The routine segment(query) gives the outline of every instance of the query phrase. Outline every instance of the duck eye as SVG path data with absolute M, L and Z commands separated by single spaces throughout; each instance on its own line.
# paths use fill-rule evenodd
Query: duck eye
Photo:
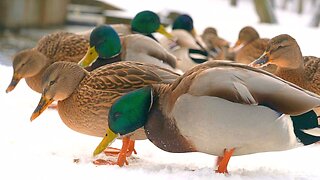
M 49 85 L 51 86 L 56 82 L 53 80 L 51 81 L 50 81 Z
M 115 114 L 114 112 L 114 117 L 116 121 L 121 115 L 121 113 L 120 112 L 116 112 Z

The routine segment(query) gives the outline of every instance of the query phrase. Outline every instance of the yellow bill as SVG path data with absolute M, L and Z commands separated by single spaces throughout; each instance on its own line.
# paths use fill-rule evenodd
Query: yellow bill
M 112 143 L 119 135 L 120 134 L 116 134 L 109 128 L 108 127 L 107 132 L 105 136 L 100 143 L 96 148 L 94 151 L 93 156 L 95 156 L 99 154 L 112 144 Z
M 42 96 L 39 103 L 38 104 L 38 105 L 34 111 L 30 119 L 32 121 L 38 117 L 54 100 L 52 99 L 48 99 L 42 95 Z
M 6 93 L 8 93 L 12 91 L 14 89 L 21 79 L 21 76 L 15 73 L 14 73 L 11 81 L 9 85 L 6 90 Z
M 197 33 L 195 29 L 194 28 L 191 30 L 191 34 L 193 37 L 197 37 Z
M 78 64 L 82 67 L 85 67 L 90 66 L 93 61 L 97 59 L 99 55 L 98 54 L 96 50 L 95 51 L 95 47 L 89 47 L 89 48 L 85 56 L 80 60 Z
M 162 25 L 160 25 L 158 29 L 156 31 L 162 34 L 167 37 L 167 38 L 172 40 L 175 41 L 175 39 L 173 35 L 167 32 L 164 26 Z

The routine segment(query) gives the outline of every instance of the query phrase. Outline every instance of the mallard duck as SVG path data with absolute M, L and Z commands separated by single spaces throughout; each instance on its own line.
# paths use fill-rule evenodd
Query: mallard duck
M 102 65 L 121 61 L 136 61 L 146 63 L 154 64 L 164 68 L 170 69 L 175 71 L 179 71 L 176 68 L 176 57 L 163 48 L 160 44 L 149 38 L 139 34 L 124 36 L 119 37 L 115 30 L 110 26 L 106 25 L 102 25 L 95 28 L 92 32 L 90 36 L 90 47 L 86 54 L 83 58 L 79 63 L 82 67 L 86 67 L 90 65 L 94 60 L 96 60 L 91 66 L 95 68 Z
M 67 62 L 57 62 L 48 67 L 45 71 L 43 76 L 42 85 L 43 90 L 41 99 L 37 107 L 31 117 L 31 121 L 39 116 L 52 101 L 58 101 L 58 112 L 63 122 L 71 129 L 80 133 L 93 136 L 104 137 L 108 124 L 108 115 L 109 109 L 115 100 L 121 96 L 133 90 L 155 83 L 172 83 L 179 75 L 168 70 L 154 65 L 126 61 L 106 65 L 89 72 L 84 69 L 75 63 Z M 144 133 L 141 129 L 130 135 L 132 140 L 146 138 Z M 131 150 L 133 150 L 134 142 L 125 138 L 124 143 L 123 152 L 129 151 L 129 142 L 131 145 Z M 125 162 L 127 157 L 122 157 L 123 153 L 116 163 L 121 167 Z
M 234 53 L 234 60 L 237 62 L 245 64 L 249 64 L 250 63 L 262 55 L 262 54 L 265 50 L 267 46 L 269 39 L 261 38 L 260 37 L 258 33 L 254 28 L 250 26 L 246 26 L 240 30 L 237 42 L 235 43 L 234 47 L 231 48 L 231 53 Z
M 221 61 L 208 61 L 188 71 L 174 82 L 170 84 L 156 84 L 133 91 L 119 98 L 111 107 L 109 113 L 109 126 L 106 135 L 93 154 L 98 155 L 105 147 L 110 145 L 114 138 L 128 134 L 143 126 L 149 140 L 158 147 L 163 150 L 176 153 L 189 152 L 201 152 L 213 155 L 219 156 L 217 173 L 227 173 L 227 165 L 231 156 L 243 155 L 271 151 L 281 151 L 311 144 L 320 140 L 320 134 L 315 134 L 319 129 L 318 118 L 311 109 L 320 105 L 320 97 L 295 85 L 267 72 L 241 64 Z
M 207 27 L 203 32 L 201 36 L 202 39 L 206 45 L 209 50 L 216 53 L 215 58 L 216 59 L 226 59 L 228 56 L 229 42 L 219 37 L 215 28 L 211 27 Z
M 262 56 L 255 61 L 249 65 L 256 67 L 261 67 L 265 66 L 269 64 L 273 64 L 278 67 L 274 73 L 276 75 L 301 87 L 308 90 L 320 95 L 320 84 L 319 80 L 320 76 L 320 58 L 315 57 L 311 56 L 302 56 L 300 48 L 298 44 L 294 38 L 287 34 L 282 34 L 275 37 L 270 40 L 266 49 Z
M 207 48 L 202 40 L 197 33 L 194 27 L 193 20 L 190 16 L 186 14 L 182 14 L 175 19 L 172 25 L 172 30 L 171 34 L 175 37 L 178 45 L 182 47 L 186 47 L 194 49 L 201 49 L 205 51 L 208 51 L 208 48 Z M 194 42 L 195 42 L 197 46 L 193 45 L 195 47 L 192 47 L 188 46 L 194 44 Z M 188 34 L 191 35 L 192 39 L 188 36 Z M 186 33 L 187 31 L 187 35 Z M 192 40 L 193 38 L 193 42 Z
M 157 32 L 164 35 L 166 37 L 173 40 L 173 36 L 169 33 L 167 32 L 165 28 L 161 23 L 159 16 L 155 13 L 151 11 L 147 10 L 139 12 L 135 15 L 130 24 L 110 24 L 111 27 L 117 32 L 119 36 L 123 36 L 133 34 L 142 34 L 151 38 L 157 41 L 157 39 L 151 34 Z M 86 33 L 88 38 L 90 37 L 90 34 L 92 30 L 91 30 Z
M 58 61 L 62 61 L 77 62 L 84 56 L 89 45 L 89 40 L 83 35 L 78 35 L 73 33 L 67 32 L 58 32 L 47 35 L 43 37 L 38 41 L 37 46 L 31 49 L 24 50 L 16 54 L 13 60 L 13 75 L 12 80 L 10 84 L 6 90 L 7 93 L 13 90 L 21 79 L 24 77 L 29 87 L 33 90 L 40 93 L 42 92 L 41 83 L 42 74 L 47 67 L 53 63 Z

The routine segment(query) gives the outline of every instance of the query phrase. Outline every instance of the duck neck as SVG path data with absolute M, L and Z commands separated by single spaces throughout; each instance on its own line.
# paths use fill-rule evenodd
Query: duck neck
M 307 88 L 307 84 L 309 83 L 305 83 L 308 81 L 304 73 L 304 67 L 302 63 L 301 64 L 295 68 L 290 68 L 282 67 L 278 66 L 277 71 L 276 69 L 275 75 L 279 76 L 279 77 L 295 84 L 303 88 Z M 302 60 L 300 61 L 302 62 Z
M 85 68 L 86 70 L 90 72 L 100 67 L 105 65 L 110 64 L 121 61 L 121 53 L 118 54 L 110 58 L 106 58 L 98 57 L 96 61 L 90 66 Z
M 173 118 L 170 118 L 170 114 L 163 105 L 166 101 L 166 96 L 168 85 L 156 85 L 153 89 L 153 104 L 149 112 L 148 120 L 144 127 L 147 136 L 150 141 L 155 145 L 161 149 L 168 152 L 178 153 L 183 152 L 192 152 L 196 151 L 194 147 L 189 143 L 187 141 L 180 133 L 177 127 Z
M 30 50 L 34 52 L 34 53 L 33 57 L 37 59 L 37 63 L 36 66 L 33 67 L 34 69 L 33 73 L 28 75 L 29 76 L 25 77 L 26 82 L 31 89 L 39 93 L 43 92 L 42 91 L 41 83 L 42 79 L 42 76 L 44 72 L 52 63 L 48 57 L 47 57 L 36 49 L 34 48 L 35 49 Z

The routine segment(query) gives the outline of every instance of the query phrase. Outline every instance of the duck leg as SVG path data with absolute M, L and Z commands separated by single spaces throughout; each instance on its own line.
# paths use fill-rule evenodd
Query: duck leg
M 136 152 L 134 148 L 134 140 L 130 140 L 130 138 L 129 137 L 125 137 L 122 139 L 123 143 L 122 147 L 119 152 L 115 151 L 116 148 L 111 148 L 113 152 L 118 154 L 118 159 L 116 162 L 109 160 L 98 159 L 94 161 L 93 160 L 93 164 L 98 165 L 117 165 L 121 167 L 125 164 L 128 165 L 128 160 L 127 162 L 126 157 L 130 156 L 132 153 L 133 151 L 136 155 Z
M 219 173 L 228 173 L 227 166 L 230 159 L 235 149 L 236 148 L 232 148 L 232 149 L 228 151 L 227 149 L 224 149 L 224 153 L 223 157 L 218 157 L 217 163 L 217 167 L 218 167 L 216 171 L 214 172 Z
M 120 152 L 120 149 L 111 147 L 108 147 L 104 152 L 105 155 L 108 156 L 118 156 Z M 129 157 L 133 154 L 131 153 L 137 154 L 136 150 L 134 148 L 135 141 L 130 139 L 129 140 L 129 145 L 128 150 L 126 154 L 127 157 Z M 123 139 L 122 142 L 123 140 L 123 144 L 125 143 Z

